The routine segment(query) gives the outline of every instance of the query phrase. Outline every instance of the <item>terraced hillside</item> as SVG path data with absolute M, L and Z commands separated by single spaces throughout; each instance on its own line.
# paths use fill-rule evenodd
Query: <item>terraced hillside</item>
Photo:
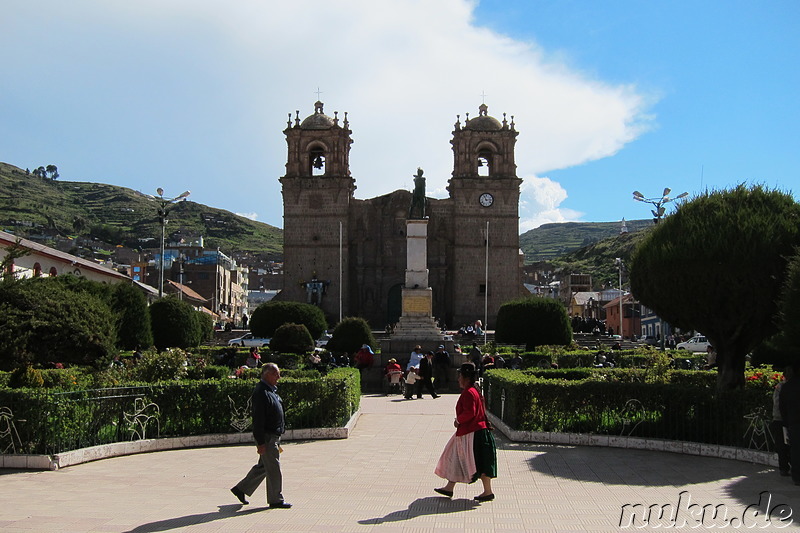
M 154 246 L 147 239 L 160 240 L 161 225 L 157 217 L 157 201 L 152 197 L 128 188 L 96 183 L 61 181 L 34 175 L 12 165 L 0 162 L 0 227 L 21 236 L 44 235 L 67 237 L 88 237 L 112 247 L 118 245 L 134 248 Z M 236 215 L 230 212 L 189 201 L 183 201 L 174 205 L 170 213 L 167 230 L 170 235 L 192 239 L 203 236 L 207 248 L 220 248 L 223 252 L 246 251 L 277 257 L 282 256 L 282 229 Z
M 620 234 L 621 222 L 569 222 L 546 224 L 520 235 L 520 247 L 525 255 L 525 263 L 529 264 L 539 261 L 551 261 L 582 248 Z M 626 221 L 629 233 L 634 233 L 642 229 L 652 227 L 653 223 L 651 219 Z

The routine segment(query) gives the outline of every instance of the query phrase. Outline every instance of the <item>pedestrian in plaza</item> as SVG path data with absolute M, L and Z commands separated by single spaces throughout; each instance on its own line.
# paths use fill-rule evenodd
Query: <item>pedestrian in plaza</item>
M 433 357 L 433 373 L 436 386 L 439 390 L 441 390 L 449 385 L 449 376 L 448 376 L 451 365 L 451 358 L 444 345 L 440 345 Z
M 473 499 L 479 502 L 491 501 L 495 499 L 490 481 L 497 476 L 496 444 L 486 417 L 483 397 L 475 386 L 478 370 L 470 363 L 464 363 L 458 371 L 458 381 L 462 391 L 455 408 L 456 416 L 454 423 L 456 431 L 445 447 L 435 469 L 435 474 L 447 480 L 445 487 L 433 489 L 438 493 L 452 499 L 455 483 L 472 483 L 478 479 L 482 481 L 483 491 Z
M 779 472 L 781 476 L 790 476 L 790 449 L 785 441 L 782 417 L 780 411 L 780 392 L 784 383 L 790 378 L 792 374 L 791 367 L 785 367 L 783 378 L 776 386 L 773 395 L 773 418 L 769 428 L 775 444 L 775 450 L 778 456 Z
M 800 485 L 800 363 L 795 362 L 791 366 L 790 375 L 782 386 L 779 395 L 779 407 L 783 425 L 788 434 L 789 458 L 792 479 L 795 485 Z
M 427 389 L 428 391 L 434 399 L 439 397 L 432 382 L 433 370 L 432 360 L 433 358 L 433 352 L 428 351 L 420 361 L 419 365 L 418 378 L 416 382 L 417 399 L 422 399 L 423 388 Z
M 406 370 L 409 370 L 414 367 L 419 368 L 420 362 L 424 357 L 424 353 L 420 345 L 417 345 L 411 352 L 409 361 L 406 367 Z
M 267 502 L 270 508 L 290 508 L 291 504 L 285 502 L 282 492 L 282 475 L 280 465 L 280 454 L 282 450 L 279 437 L 285 432 L 284 405 L 277 391 L 277 383 L 280 378 L 280 369 L 273 363 L 266 363 L 261 369 L 261 379 L 255 388 L 251 398 L 253 413 L 253 432 L 259 457 L 258 463 L 252 467 L 246 476 L 230 490 L 242 504 L 249 504 L 245 496 L 251 496 L 262 482 L 266 479 Z

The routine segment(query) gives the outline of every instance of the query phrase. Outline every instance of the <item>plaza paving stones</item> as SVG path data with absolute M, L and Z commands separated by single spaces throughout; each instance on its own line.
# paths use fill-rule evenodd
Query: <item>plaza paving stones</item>
M 396 396 L 363 396 L 362 414 L 348 440 L 284 442 L 282 459 L 285 498 L 294 508 L 267 510 L 263 485 L 246 506 L 240 505 L 229 491 L 257 459 L 253 445 L 163 451 L 101 460 L 55 471 L 0 471 L 0 531 L 7 532 L 345 532 L 441 533 L 452 532 L 601 532 L 624 531 L 619 525 L 623 506 L 641 504 L 639 517 L 647 506 L 690 504 L 724 506 L 727 521 L 693 518 L 687 505 L 678 512 L 688 520 L 684 528 L 669 527 L 669 519 L 633 523 L 629 530 L 704 530 L 713 523 L 720 530 L 748 529 L 740 521 L 748 507 L 762 500 L 762 508 L 794 511 L 793 522 L 782 531 L 800 531 L 800 489 L 773 468 L 731 460 L 643 450 L 509 442 L 498 433 L 499 478 L 494 481 L 495 501 L 479 504 L 471 499 L 481 491 L 479 485 L 457 485 L 452 501 L 431 491 L 444 482 L 432 473 L 439 455 L 453 431 L 455 394 L 436 399 L 404 400 Z M 768 531 L 781 529 L 776 516 L 771 523 L 760 515 L 755 530 Z

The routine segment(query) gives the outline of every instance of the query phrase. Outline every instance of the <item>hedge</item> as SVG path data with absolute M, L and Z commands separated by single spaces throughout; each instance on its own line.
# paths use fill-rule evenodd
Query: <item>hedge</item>
M 169 383 L 141 384 L 125 387 L 64 392 L 54 392 L 42 389 L 0 389 L 0 405 L 12 412 L 12 420 L 19 438 L 14 447 L 15 453 L 52 454 L 99 444 L 132 440 L 139 438 L 174 437 L 243 431 L 252 431 L 248 404 L 256 379 L 225 379 L 221 380 L 177 381 Z M 286 407 L 286 429 L 343 426 L 360 406 L 360 374 L 353 368 L 334 369 L 324 377 L 301 371 L 298 377 L 283 376 L 277 387 Z
M 753 434 L 754 419 L 767 419 L 771 413 L 772 393 L 763 387 L 753 387 L 718 394 L 711 383 L 716 373 L 704 372 L 695 377 L 676 371 L 670 374 L 668 383 L 648 382 L 645 374 L 633 379 L 641 371 L 621 369 L 594 369 L 582 380 L 577 372 L 549 371 L 529 372 L 499 369 L 486 372 L 483 385 L 488 408 L 513 429 L 542 432 L 568 432 L 634 436 L 747 447 Z

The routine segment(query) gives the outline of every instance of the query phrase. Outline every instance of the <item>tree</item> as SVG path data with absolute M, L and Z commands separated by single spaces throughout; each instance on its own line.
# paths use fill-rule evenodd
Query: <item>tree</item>
M 126 283 L 115 284 L 111 300 L 111 308 L 115 314 L 117 338 L 117 348 L 131 350 L 153 346 L 153 338 L 147 301 L 142 291 L 132 284 Z
M 719 368 L 717 390 L 741 388 L 744 384 L 745 355 L 777 331 L 775 320 L 778 299 L 786 272 L 787 260 L 800 241 L 800 207 L 789 194 L 756 186 L 750 188 L 740 185 L 732 190 L 706 193 L 679 207 L 676 212 L 658 224 L 635 251 L 630 264 L 631 289 L 637 299 L 671 324 L 682 329 L 699 331 L 708 337 L 716 349 Z
M 0 284 L 0 367 L 8 369 L 24 364 L 44 364 L 50 362 L 59 362 L 69 364 L 94 365 L 99 368 L 107 366 L 114 354 L 115 333 L 111 310 L 102 298 L 87 291 L 72 289 L 57 278 L 36 278 Z
M 249 322 L 251 332 L 258 337 L 272 337 L 278 327 L 285 323 L 304 324 L 314 339 L 319 338 L 328 326 L 322 309 L 310 304 L 295 302 L 271 301 L 259 305 L 254 311 Z
M 495 328 L 495 337 L 497 341 L 515 344 L 526 344 L 526 350 L 533 350 L 536 346 L 547 345 L 568 345 L 572 339 L 572 331 L 571 324 L 563 305 L 555 299 L 535 297 L 527 297 L 507 302 L 501 306 L 498 312 Z
M 270 349 L 277 352 L 285 353 L 304 354 L 310 352 L 314 347 L 314 340 L 305 325 L 301 324 L 287 323 L 277 328 L 270 342 Z
M 59 177 L 59 172 L 58 174 L 57 166 L 51 164 L 47 166 L 45 170 L 47 174 L 49 174 L 50 179 L 55 180 Z
M 198 312 L 188 303 L 171 296 L 155 301 L 150 307 L 151 324 L 154 344 L 160 351 L 170 347 L 187 348 L 199 346 L 202 338 L 201 320 L 198 316 Z
M 333 332 L 332 337 L 328 342 L 326 348 L 332 351 L 351 353 L 357 352 L 364 343 L 372 347 L 376 347 L 376 341 L 366 320 L 359 317 L 345 317 L 336 326 Z

